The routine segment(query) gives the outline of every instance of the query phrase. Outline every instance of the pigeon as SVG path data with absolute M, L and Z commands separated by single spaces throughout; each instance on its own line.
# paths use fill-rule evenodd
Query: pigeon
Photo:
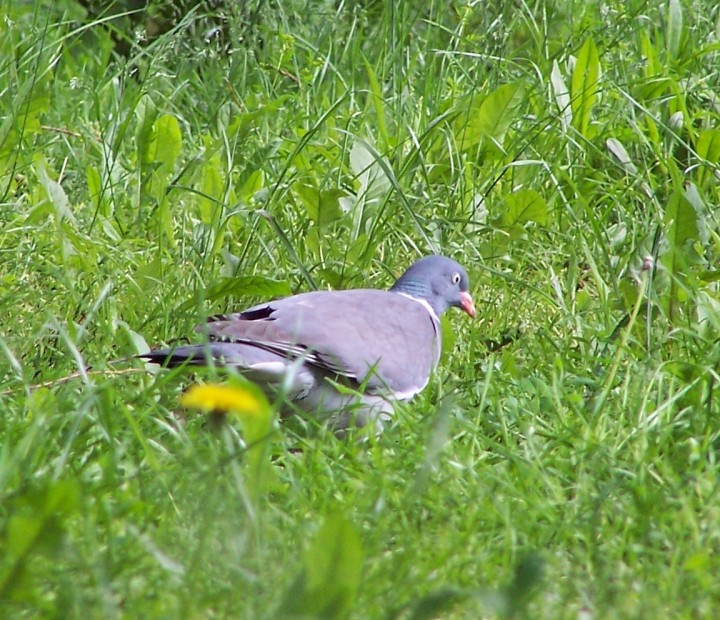
M 213 316 L 197 330 L 205 335 L 206 342 L 152 350 L 137 357 L 170 368 L 181 366 L 207 366 L 230 367 L 260 386 L 267 395 L 279 401 L 281 416 L 304 412 L 329 424 L 338 435 L 349 428 L 375 423 L 379 430 L 392 413 L 394 402 L 410 400 L 426 387 L 439 361 L 441 349 L 440 316 L 450 307 L 458 307 L 474 319 L 476 310 L 470 293 L 467 273 L 457 262 L 444 256 L 432 255 L 416 260 L 388 290 L 358 289 L 301 293 L 258 305 L 237 313 Z

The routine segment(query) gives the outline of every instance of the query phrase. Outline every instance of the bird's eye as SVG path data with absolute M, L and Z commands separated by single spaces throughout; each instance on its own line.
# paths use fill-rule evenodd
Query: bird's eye
M 460 274 L 459 273 L 455 273 L 451 276 L 451 280 L 452 284 L 456 285 L 460 282 L 461 278 Z

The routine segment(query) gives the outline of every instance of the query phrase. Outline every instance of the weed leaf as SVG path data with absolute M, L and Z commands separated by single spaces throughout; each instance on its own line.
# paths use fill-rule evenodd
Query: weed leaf
M 667 32 L 667 39 L 666 43 L 668 55 L 670 60 L 676 59 L 680 50 L 683 27 L 683 18 L 682 7 L 679 0 L 669 0 L 668 5 Z
M 593 40 L 588 38 L 578 53 L 572 77 L 572 84 L 571 88 L 572 100 L 573 125 L 586 139 L 591 137 L 589 130 L 593 107 L 598 99 L 598 86 L 600 75 L 600 66 L 598 52 Z
M 338 620 L 346 617 L 349 612 L 361 579 L 362 561 L 363 552 L 359 534 L 344 516 L 336 514 L 328 517 L 311 542 L 305 555 L 303 570 L 286 594 L 276 617 L 327 620 Z

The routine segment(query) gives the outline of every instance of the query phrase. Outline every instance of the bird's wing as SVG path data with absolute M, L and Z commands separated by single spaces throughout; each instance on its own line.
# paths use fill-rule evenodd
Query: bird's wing
M 240 313 L 213 317 L 202 327 L 211 341 L 244 344 L 288 359 L 299 359 L 321 370 L 366 386 L 369 391 L 390 389 L 397 398 L 409 398 L 425 386 L 440 354 L 440 336 L 437 321 L 422 303 L 395 292 L 359 289 L 355 290 L 305 293 L 256 306 Z

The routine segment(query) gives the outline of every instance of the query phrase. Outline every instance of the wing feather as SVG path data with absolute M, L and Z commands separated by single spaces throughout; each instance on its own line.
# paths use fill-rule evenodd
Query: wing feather
M 369 391 L 388 389 L 410 396 L 424 387 L 439 358 L 440 348 L 439 328 L 434 318 L 420 302 L 394 292 L 371 290 L 341 291 L 304 293 L 257 306 L 240 313 L 213 317 L 201 329 L 211 341 L 240 343 L 259 348 L 290 359 L 303 358 L 304 362 L 324 371 L 360 384 L 365 383 Z

